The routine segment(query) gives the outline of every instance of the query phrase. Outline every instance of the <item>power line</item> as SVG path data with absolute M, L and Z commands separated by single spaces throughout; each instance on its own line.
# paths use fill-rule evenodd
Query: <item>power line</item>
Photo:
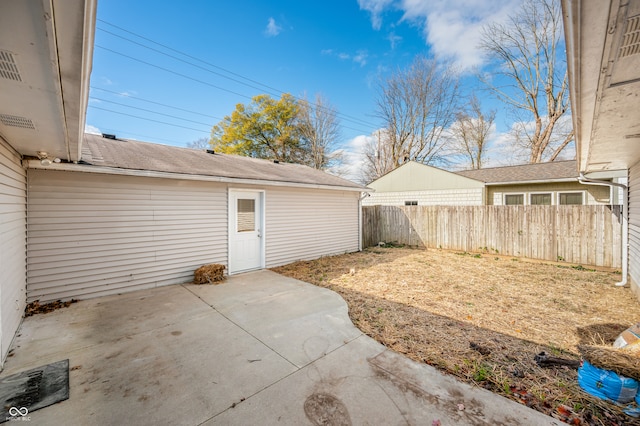
M 212 87 L 216 89 L 230 93 L 244 98 L 251 99 L 250 97 L 216 85 L 207 82 L 163 67 L 155 64 L 150 63 L 123 53 L 96 44 L 95 47 L 102 49 L 137 62 L 150 66 L 181 77 Z
M 117 114 L 147 121 L 158 123 L 169 126 L 181 128 L 195 131 L 200 133 L 207 134 L 211 132 L 202 130 L 170 123 L 165 122 L 148 118 L 138 116 L 108 109 L 99 107 L 93 105 L 89 105 L 90 108 L 96 109 Z
M 97 90 L 118 95 L 123 97 L 157 105 L 193 114 L 218 120 L 225 120 L 216 116 L 204 114 L 199 112 L 186 109 L 174 106 L 169 105 L 146 99 L 123 93 L 93 86 L 89 86 L 93 90 Z
M 154 141 L 161 141 L 170 143 L 174 145 L 185 146 L 188 142 L 172 140 L 168 139 L 160 138 L 153 136 L 136 133 L 120 130 L 122 129 L 117 129 L 109 127 L 100 127 L 100 132 L 105 131 L 116 135 L 121 136 L 122 134 L 127 135 L 137 136 L 145 138 L 144 140 L 139 140 L 149 142 Z M 134 139 L 125 136 L 121 139 Z
M 187 122 L 208 126 L 212 125 L 209 123 L 205 123 L 187 119 L 173 115 L 163 113 L 147 109 L 132 106 L 100 98 L 94 97 L 89 98 L 99 101 L 126 107 L 127 108 L 138 110 L 172 118 Z
M 270 86 L 206 61 L 158 42 L 151 39 L 98 18 L 97 20 L 107 25 L 173 52 L 206 65 L 222 71 L 262 87 L 255 86 L 195 64 L 135 41 L 102 28 L 97 28 L 102 31 L 147 49 L 161 54 L 216 75 L 258 90 L 263 90 L 265 88 L 271 91 L 270 95 L 279 96 L 286 92 Z M 332 112 L 346 120 L 356 124 L 377 127 L 377 125 L 355 117 L 342 113 L 334 111 L 329 108 L 304 100 L 318 108 Z M 303 99 L 292 95 L 297 101 L 303 101 Z M 361 129 L 355 129 L 344 126 L 357 131 L 364 131 Z
M 108 51 L 115 54 L 129 59 L 161 70 L 187 79 L 204 85 L 208 86 L 251 100 L 251 97 L 233 91 L 207 82 L 167 68 L 154 64 L 114 50 L 100 45 L 95 44 L 95 47 Z M 367 132 L 366 130 L 354 128 L 349 126 L 342 125 L 342 127 L 359 132 Z
M 251 97 L 233 91 L 207 82 L 167 68 L 154 64 L 114 50 L 97 44 L 96 43 L 95 47 L 108 51 L 115 54 L 129 59 L 161 70 L 193 81 L 220 90 L 251 100 Z M 366 130 L 355 128 L 348 126 L 342 125 L 342 127 L 359 132 L 367 133 L 369 131 Z

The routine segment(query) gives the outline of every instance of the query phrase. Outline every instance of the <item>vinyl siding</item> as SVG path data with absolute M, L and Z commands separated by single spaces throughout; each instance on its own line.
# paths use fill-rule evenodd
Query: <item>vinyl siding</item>
M 585 185 L 578 182 L 559 182 L 555 183 L 520 185 L 504 185 L 488 186 L 488 199 L 494 205 L 503 205 L 503 195 L 506 193 L 525 193 L 527 200 L 526 204 L 529 204 L 528 197 L 530 193 L 534 193 L 549 192 L 553 194 L 553 204 L 556 204 L 558 192 L 584 191 L 585 195 L 585 204 L 591 205 L 598 204 L 610 204 L 610 188 L 605 186 Z
M 419 205 L 423 206 L 442 205 L 456 205 L 460 206 L 479 205 L 483 205 L 483 188 L 476 188 L 472 189 L 456 189 L 440 190 L 418 191 L 386 192 L 376 192 L 372 193 L 362 201 L 363 206 L 381 205 L 396 206 L 404 206 L 406 201 L 417 201 Z
M 266 267 L 273 267 L 300 260 L 307 260 L 329 255 L 357 251 L 359 244 L 359 215 L 358 200 L 361 194 L 356 192 L 286 188 L 266 188 L 266 224 L 265 228 L 266 242 Z
M 42 302 L 59 299 L 86 298 L 191 281 L 196 268 L 207 263 L 227 263 L 227 185 L 211 183 L 137 177 L 102 175 L 46 170 L 29 170 L 28 177 L 29 196 L 27 234 L 27 296 L 29 301 L 38 299 Z
M 629 207 L 628 211 L 629 215 L 629 277 L 631 281 L 631 286 L 636 295 L 640 298 L 640 162 L 630 168 L 629 173 Z
M 483 182 L 431 166 L 412 161 L 406 163 L 392 171 L 372 182 L 368 186 L 378 192 L 424 191 L 443 190 L 474 189 L 485 187 Z
M 0 363 L 4 360 L 13 338 L 22 318 L 25 307 L 26 263 L 26 172 L 21 165 L 21 160 L 18 154 L 0 139 L 0 286 L 0 326 L 1 330 L 0 347 Z

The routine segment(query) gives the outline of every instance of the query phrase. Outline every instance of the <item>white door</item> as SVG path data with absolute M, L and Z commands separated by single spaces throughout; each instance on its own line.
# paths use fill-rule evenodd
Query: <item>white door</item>
M 263 192 L 259 191 L 230 190 L 229 197 L 229 274 L 264 268 L 263 218 Z

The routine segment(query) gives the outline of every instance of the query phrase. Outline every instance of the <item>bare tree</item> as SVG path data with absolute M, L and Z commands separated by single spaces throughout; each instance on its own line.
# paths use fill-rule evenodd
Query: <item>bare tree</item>
M 569 111 L 568 86 L 568 75 L 562 47 L 563 34 L 561 10 L 558 0 L 525 0 L 518 12 L 511 16 L 506 24 L 493 23 L 484 27 L 481 37 L 480 46 L 494 61 L 494 74 L 499 75 L 490 82 L 485 79 L 492 91 L 503 101 L 511 106 L 520 125 L 515 128 L 514 136 L 528 151 L 529 162 L 536 163 L 547 160 L 554 161 L 573 139 L 573 129 L 566 132 L 554 131 L 560 118 Z
M 458 113 L 456 122 L 451 126 L 450 130 L 453 141 L 452 144 L 452 150 L 465 158 L 469 163 L 471 169 L 478 169 L 482 168 L 484 156 L 487 146 L 488 139 L 492 130 L 496 115 L 496 111 L 492 110 L 485 114 L 482 110 L 480 102 L 476 96 L 472 95 L 469 102 L 469 106 L 467 111 L 462 111 Z
M 306 155 L 305 164 L 317 169 L 325 170 L 329 169 L 338 170 L 342 162 L 342 151 L 334 149 L 341 133 L 340 125 L 336 109 L 330 104 L 326 98 L 318 93 L 315 98 L 315 102 L 310 102 L 305 98 L 299 101 L 299 111 L 300 131 L 303 145 Z
M 426 164 L 436 164 L 444 162 L 443 147 L 446 140 L 443 136 L 443 131 L 454 121 L 459 95 L 459 81 L 457 73 L 451 67 L 423 57 L 417 57 L 408 69 L 398 71 L 380 83 L 377 101 L 377 113 L 385 124 L 385 130 L 374 136 L 375 141 L 365 153 L 365 169 L 363 175 L 376 178 L 408 161 L 415 161 Z
M 396 168 L 397 166 L 392 154 L 393 144 L 389 143 L 389 139 L 387 130 L 383 129 L 374 132 L 371 136 L 368 143 L 364 146 L 362 154 L 364 159 L 364 165 L 360 172 L 360 182 L 365 185 L 373 181 Z
M 187 143 L 186 146 L 187 148 L 200 150 L 209 149 L 210 149 L 209 138 L 204 137 Z

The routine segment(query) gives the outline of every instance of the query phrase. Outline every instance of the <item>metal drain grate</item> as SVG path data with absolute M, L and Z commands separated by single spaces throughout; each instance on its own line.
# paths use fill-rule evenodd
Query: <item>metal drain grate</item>
M 13 54 L 7 51 L 0 50 L 0 77 L 14 81 L 21 82 L 22 80 L 18 67 Z
M 627 19 L 627 24 L 625 32 L 623 35 L 622 43 L 621 44 L 619 53 L 621 58 L 626 57 L 640 53 L 640 16 L 637 16 Z
M 15 116 L 4 114 L 0 114 L 0 122 L 5 125 L 8 126 L 16 127 L 35 130 L 35 126 L 33 122 L 29 119 L 24 117 Z
M 28 413 L 51 405 L 69 399 L 69 360 L 67 359 L 27 371 L 0 378 L 0 423 L 16 421 L 29 421 Z

